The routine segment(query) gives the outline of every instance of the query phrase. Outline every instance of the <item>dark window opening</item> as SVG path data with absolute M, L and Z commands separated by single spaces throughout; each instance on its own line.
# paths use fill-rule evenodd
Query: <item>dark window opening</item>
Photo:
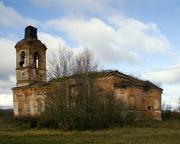
M 34 64 L 35 68 L 39 68 L 39 56 L 38 52 L 35 52 L 34 57 Z
M 18 112 L 21 113 L 22 112 L 21 108 L 18 108 Z
M 153 110 L 153 106 L 148 106 L 148 110 Z
M 23 67 L 25 62 L 25 52 L 23 51 L 20 56 L 20 62 L 19 63 L 20 67 Z

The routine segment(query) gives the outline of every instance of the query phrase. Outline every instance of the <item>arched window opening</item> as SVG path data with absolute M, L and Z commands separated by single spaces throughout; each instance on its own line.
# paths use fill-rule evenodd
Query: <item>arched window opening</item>
M 20 57 L 20 62 L 19 63 L 20 67 L 23 67 L 25 63 L 25 53 L 26 52 L 22 51 Z
M 34 57 L 34 62 L 35 68 L 39 68 L 39 56 L 38 52 L 35 52 Z

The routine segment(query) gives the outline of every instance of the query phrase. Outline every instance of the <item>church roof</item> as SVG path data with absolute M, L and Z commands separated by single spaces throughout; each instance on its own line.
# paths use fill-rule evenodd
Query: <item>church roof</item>
M 122 79 L 114 83 L 114 87 L 125 88 L 130 87 L 134 87 L 132 86 L 143 88 L 148 90 L 149 89 L 157 89 L 162 91 L 163 89 L 152 83 L 153 82 L 141 80 L 132 76 L 128 75 L 127 75 L 116 70 L 107 70 L 103 71 L 99 71 L 93 72 L 89 72 L 88 75 L 91 78 L 99 78 L 103 77 L 116 76 L 116 77 Z M 30 87 L 44 87 L 48 86 L 51 82 L 58 82 L 65 80 L 64 78 L 56 78 L 58 79 L 53 79 L 47 82 L 40 82 L 34 83 L 30 85 L 26 86 L 23 86 L 19 87 L 20 88 L 25 87 L 23 88 Z M 72 75 L 72 76 L 65 77 L 68 78 L 73 79 L 75 76 L 76 75 Z
M 140 87 L 147 89 L 157 89 L 162 90 L 162 88 L 161 88 L 149 81 L 141 80 L 135 77 L 128 75 L 125 74 L 120 72 L 117 70 L 105 70 L 101 71 L 89 72 L 88 75 L 90 78 L 99 78 L 103 77 L 116 76 L 122 79 L 115 83 L 114 82 L 114 86 L 117 87 L 126 88 L 124 87 L 129 87 L 133 86 Z M 64 80 L 63 78 L 60 78 L 56 79 L 51 81 L 57 81 Z M 76 76 L 74 75 L 66 77 L 67 78 L 72 78 Z
M 121 78 L 124 80 L 121 80 L 113 85 L 116 87 L 120 87 L 122 88 L 134 86 L 152 89 L 157 89 L 161 90 L 163 89 L 149 81 L 141 80 L 135 77 L 128 75 L 127 75 L 116 70 L 110 70 L 101 72 L 99 73 L 102 73 L 98 75 L 101 76 L 108 76 L 113 75 Z

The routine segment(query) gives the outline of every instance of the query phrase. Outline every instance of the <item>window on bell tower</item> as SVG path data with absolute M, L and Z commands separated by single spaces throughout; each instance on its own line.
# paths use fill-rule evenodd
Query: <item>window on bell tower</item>
M 20 62 L 19 63 L 20 67 L 23 67 L 25 63 L 25 53 L 26 52 L 22 51 L 20 57 Z
M 40 53 L 36 52 L 34 54 L 34 64 L 35 68 L 39 68 L 39 54 Z

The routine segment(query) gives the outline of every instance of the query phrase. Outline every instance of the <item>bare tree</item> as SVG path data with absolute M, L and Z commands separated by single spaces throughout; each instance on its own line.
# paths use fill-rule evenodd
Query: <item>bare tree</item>
M 74 56 L 72 50 L 66 48 L 64 49 L 59 49 L 58 53 L 53 58 L 50 62 L 49 69 L 49 73 L 51 80 L 49 83 L 49 87 L 47 91 L 47 95 L 45 103 L 45 110 L 43 114 L 44 115 L 43 119 L 45 119 L 49 121 L 53 121 L 53 125 L 55 123 L 57 127 L 67 130 L 70 130 L 74 128 L 83 129 L 92 128 L 105 127 L 115 122 L 119 121 L 120 115 L 121 115 L 119 110 L 120 106 L 120 102 L 117 101 L 112 93 L 106 93 L 96 85 L 95 80 L 92 75 L 97 72 L 98 68 L 98 64 L 94 57 L 92 53 L 89 49 L 85 49 L 83 52 L 78 54 L 79 55 Z
M 97 60 L 95 60 L 93 53 L 87 48 L 81 53 L 78 54 L 80 55 L 77 55 L 75 60 L 76 62 L 74 66 L 75 66 L 74 69 L 74 73 L 79 73 L 88 74 L 90 72 L 97 71 L 99 64 L 98 66 Z
M 48 71 L 48 75 L 50 79 L 55 79 L 68 76 L 72 75 L 72 70 L 74 62 L 74 55 L 73 51 L 70 48 L 66 47 L 62 47 L 64 48 L 59 48 L 57 53 L 52 55 L 54 56 L 49 60 Z

